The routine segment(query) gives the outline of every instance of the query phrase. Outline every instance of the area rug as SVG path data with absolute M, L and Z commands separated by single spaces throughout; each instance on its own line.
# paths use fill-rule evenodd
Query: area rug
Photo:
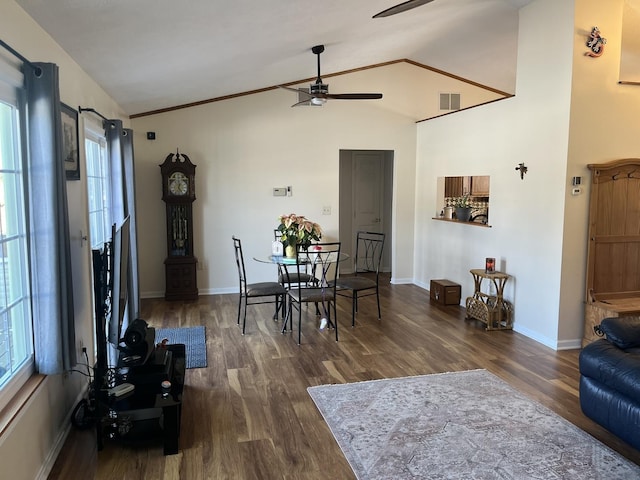
M 205 326 L 196 326 L 194 327 L 168 328 L 162 328 L 156 329 L 155 338 L 156 344 L 166 338 L 169 344 L 185 344 L 186 356 L 186 369 L 197 368 L 203 368 L 207 366 L 206 344 L 205 335 Z
M 515 480 L 532 479 L 640 479 L 640 468 L 597 440 L 542 405 L 531 400 L 486 370 L 469 371 L 333 385 L 309 387 L 308 391 L 327 423 L 358 479 L 456 479 L 463 480 L 511 479 Z

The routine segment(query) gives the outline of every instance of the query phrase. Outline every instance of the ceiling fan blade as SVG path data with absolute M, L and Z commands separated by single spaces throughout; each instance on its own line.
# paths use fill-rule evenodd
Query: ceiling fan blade
M 401 13 L 428 3 L 432 2 L 434 0 L 409 0 L 389 8 L 376 14 L 371 18 L 378 18 L 385 17 Z
M 280 88 L 298 93 L 303 93 L 309 95 L 310 98 L 312 96 L 309 92 L 302 88 L 294 88 L 286 86 L 279 85 L 276 87 Z
M 335 99 L 354 100 L 380 99 L 384 96 L 380 93 L 346 93 L 344 94 L 320 94 L 315 96 L 319 98 Z
M 324 45 L 317 45 L 312 47 L 312 51 L 317 57 L 317 77 L 315 83 L 311 84 L 308 90 L 301 88 L 295 88 L 282 85 L 277 85 L 280 88 L 298 93 L 298 102 L 291 106 L 294 107 L 303 105 L 322 106 L 328 99 L 357 100 L 381 99 L 384 95 L 380 93 L 356 93 L 334 94 L 329 94 L 328 89 L 329 85 L 323 83 L 321 78 L 320 63 L 320 55 L 324 50 Z M 415 1 L 426 1 L 424 0 L 412 0 Z M 426 0 L 427 2 L 433 0 Z
M 309 106 L 313 105 L 310 98 L 305 100 L 302 100 L 290 106 L 292 107 L 296 107 L 306 105 L 304 106 Z

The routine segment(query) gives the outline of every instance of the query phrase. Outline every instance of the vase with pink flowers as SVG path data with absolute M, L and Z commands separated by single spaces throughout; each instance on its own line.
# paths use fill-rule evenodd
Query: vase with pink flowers
M 319 241 L 322 236 L 322 231 L 320 225 L 309 220 L 304 216 L 292 213 L 287 215 L 281 215 L 279 218 L 280 223 L 276 230 L 281 231 L 281 240 L 285 249 L 285 257 L 294 258 L 296 253 L 296 245 L 298 244 L 306 249 L 311 245 L 312 241 Z

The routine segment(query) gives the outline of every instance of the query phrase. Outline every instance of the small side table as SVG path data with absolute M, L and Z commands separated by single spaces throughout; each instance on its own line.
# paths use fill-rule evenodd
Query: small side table
M 504 286 L 511 275 L 501 272 L 486 273 L 484 269 L 471 269 L 470 272 L 473 277 L 475 286 L 474 294 L 466 299 L 466 319 L 476 319 L 486 324 L 486 330 L 505 330 L 514 328 L 512 319 L 513 307 L 511 303 L 503 298 Z M 487 294 L 482 291 L 482 283 L 485 279 L 489 280 L 495 286 L 496 294 Z

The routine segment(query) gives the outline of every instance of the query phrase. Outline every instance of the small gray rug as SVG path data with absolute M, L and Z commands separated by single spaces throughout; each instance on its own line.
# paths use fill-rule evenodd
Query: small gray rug
M 185 344 L 186 356 L 186 368 L 203 368 L 207 366 L 205 330 L 205 326 L 198 326 L 194 327 L 168 328 L 162 328 L 156 329 L 155 336 L 157 344 L 165 338 L 169 340 L 168 344 Z
M 627 480 L 640 478 L 640 468 L 580 429 L 540 404 L 529 399 L 494 375 L 484 370 L 470 371 L 371 381 L 348 384 L 309 387 L 308 391 L 327 423 L 358 479 L 457 479 L 461 480 L 586 479 Z

